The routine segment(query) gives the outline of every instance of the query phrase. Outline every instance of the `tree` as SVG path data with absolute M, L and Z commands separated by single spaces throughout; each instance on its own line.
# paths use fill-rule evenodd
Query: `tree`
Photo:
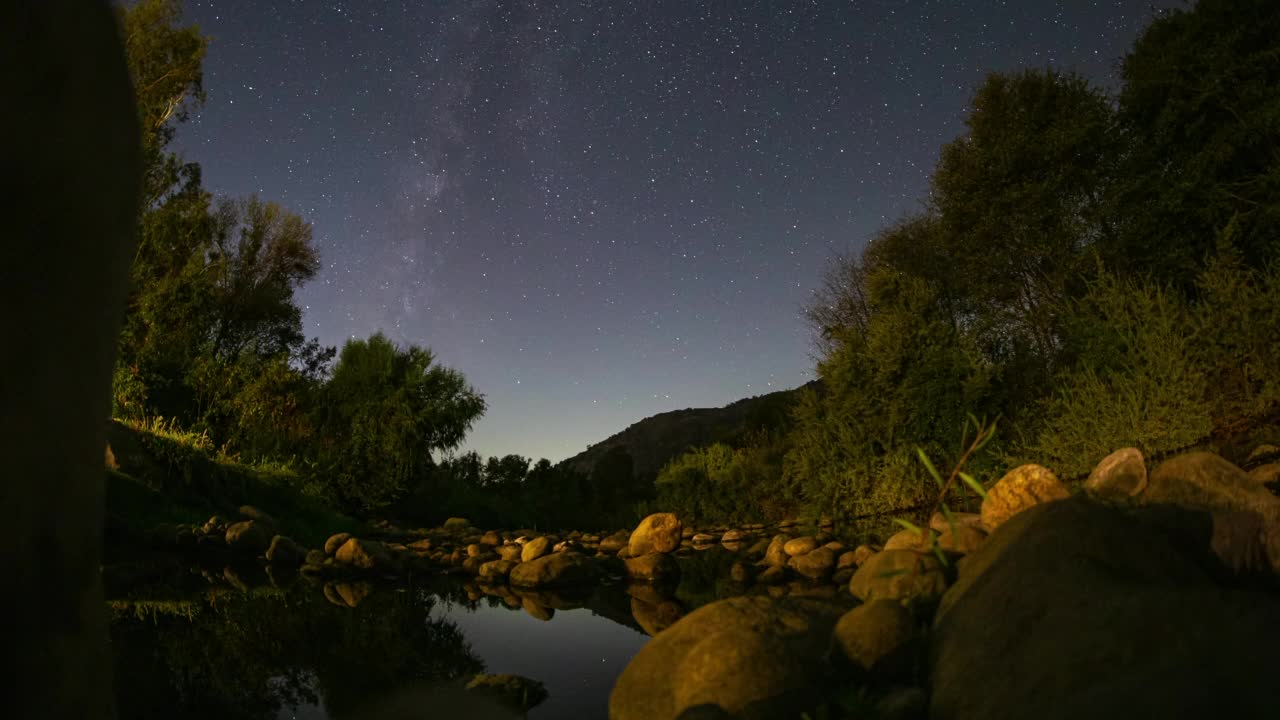
M 1128 150 L 1111 212 L 1123 230 L 1109 258 L 1116 272 L 1149 271 L 1157 281 L 1173 281 L 1180 289 L 1191 290 L 1204 258 L 1213 254 L 1217 235 L 1235 220 L 1234 242 L 1247 266 L 1258 268 L 1280 252 L 1280 94 L 1274 90 L 1280 83 L 1280 5 L 1269 0 L 1199 0 L 1191 10 L 1169 12 L 1147 27 L 1123 62 L 1119 117 Z
M 214 244 L 209 253 L 209 268 L 213 277 L 216 309 L 211 328 L 211 352 L 219 358 L 233 358 L 246 351 L 262 357 L 293 351 L 303 344 L 301 311 L 294 299 L 294 292 L 317 273 L 320 266 L 317 252 L 313 244 L 311 227 L 298 216 L 273 203 L 252 196 L 242 201 L 227 199 L 220 202 L 216 214 Z
M 321 390 L 316 422 L 320 446 L 317 452 L 320 470 L 331 484 L 338 498 L 350 507 L 367 510 L 386 506 L 412 489 L 431 467 L 431 454 L 456 448 L 485 409 L 484 397 L 473 390 L 458 371 L 439 366 L 430 350 L 412 345 L 400 348 L 379 332 L 366 340 L 349 340 L 342 349 L 331 377 Z

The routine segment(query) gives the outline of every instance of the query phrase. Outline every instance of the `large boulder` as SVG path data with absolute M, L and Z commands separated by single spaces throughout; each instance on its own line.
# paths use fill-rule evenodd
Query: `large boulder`
M 778 534 L 770 542 L 765 552 L 764 561 L 767 565 L 778 567 L 785 567 L 790 558 L 785 549 L 787 542 L 791 540 L 790 536 L 783 534 Z
M 527 542 L 522 546 L 521 557 L 521 562 L 529 562 L 545 556 L 550 552 L 551 546 L 550 540 L 546 536 L 541 536 Z
M 684 527 L 680 520 L 672 513 L 656 513 L 644 518 L 630 535 L 628 548 L 631 556 L 636 557 L 655 552 L 661 553 L 672 552 L 680 546 L 683 535 Z
M 765 718 L 796 717 L 820 700 L 825 680 L 822 655 L 829 645 L 832 629 L 843 611 L 839 606 L 819 601 L 752 596 L 716 601 L 692 612 L 653 638 L 636 654 L 615 683 L 608 706 L 611 720 L 673 720 L 695 707 L 713 717 Z
M 226 530 L 225 539 L 227 547 L 238 552 L 255 553 L 262 553 L 267 549 L 272 536 L 264 525 L 256 520 L 245 520 L 230 525 Z
M 290 538 L 286 536 L 276 535 L 272 540 L 266 552 L 266 558 L 272 564 L 278 567 L 298 567 L 303 561 L 307 552 Z
M 665 553 L 652 553 L 642 556 L 624 559 L 626 577 L 635 581 L 666 583 L 679 581 L 680 573 L 680 565 L 673 557 Z
M 486 561 L 478 567 L 477 572 L 478 579 L 482 582 L 491 583 L 502 583 L 507 581 L 510 571 L 519 564 L 517 561 L 504 559 Z
M 1003 524 L 978 551 L 967 557 L 955 586 L 944 596 L 936 617 L 931 654 L 931 718 L 1129 719 L 1135 717 L 1268 717 L 1280 706 L 1280 686 L 1274 679 L 1274 649 L 1267 640 L 1280 628 L 1280 599 L 1273 593 L 1223 585 L 1230 575 L 1211 550 L 1214 520 L 1208 513 L 1167 506 L 1121 510 L 1080 497 L 1030 508 Z
M 1105 457 L 1091 472 L 1085 484 L 1085 490 L 1095 497 L 1103 499 L 1124 499 L 1140 494 L 1145 490 L 1148 482 L 1148 474 L 1144 457 L 1139 449 L 1130 447 L 1118 450 Z
M 512 585 L 524 587 L 549 587 L 587 583 L 596 579 L 598 569 L 590 559 L 580 554 L 571 552 L 563 552 L 544 556 L 531 561 L 521 563 L 510 570 L 509 581 Z
M 829 578 L 834 570 L 836 562 L 836 554 L 830 549 L 823 546 L 810 552 L 792 557 L 787 565 L 798 574 L 813 580 L 823 581 Z
M 389 568 L 392 564 L 390 553 L 382 543 L 375 541 L 364 540 L 354 537 L 347 540 L 335 553 L 335 560 L 337 564 L 365 570 L 384 570 Z
M 834 629 L 831 653 L 833 661 L 849 667 L 858 679 L 868 679 L 883 682 L 910 679 L 915 657 L 916 622 L 910 611 L 896 600 L 880 599 L 861 605 L 842 616 Z
M 598 545 L 598 550 L 604 553 L 615 554 L 625 547 L 628 547 L 631 534 L 625 531 L 620 531 L 602 539 Z
M 330 536 L 326 541 L 324 545 L 324 552 L 328 555 L 334 555 L 340 547 L 353 537 L 352 533 L 342 532 Z
M 1014 515 L 1036 505 L 1069 497 L 1070 493 L 1064 484 L 1048 469 L 1038 465 L 1027 464 L 1012 469 L 989 489 L 981 507 L 982 523 L 988 532 L 994 531 L 997 527 Z
M 881 599 L 928 602 L 942 595 L 948 584 L 943 566 L 935 555 L 902 549 L 898 550 L 884 550 L 874 555 L 861 565 L 850 580 L 849 587 L 851 594 L 865 602 Z
M 794 557 L 806 554 L 816 549 L 820 544 L 817 539 L 811 536 L 805 536 L 786 541 L 783 547 L 785 553 L 790 557 Z

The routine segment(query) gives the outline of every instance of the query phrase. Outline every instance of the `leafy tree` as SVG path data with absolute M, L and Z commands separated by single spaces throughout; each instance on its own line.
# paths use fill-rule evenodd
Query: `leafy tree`
M 1123 230 L 1107 257 L 1116 272 L 1150 272 L 1158 281 L 1171 281 L 1182 290 L 1191 290 L 1202 261 L 1214 251 L 1215 237 L 1234 221 L 1234 243 L 1247 267 L 1259 267 L 1280 251 L 1280 95 L 1274 89 L 1280 85 L 1280 5 L 1269 0 L 1200 0 L 1191 9 L 1171 11 L 1147 27 L 1123 62 L 1119 114 L 1127 151 L 1110 212 Z
M 323 388 L 316 413 L 319 444 L 317 461 L 341 500 L 347 505 L 367 510 L 383 507 L 408 492 L 431 466 L 431 453 L 455 449 L 485 409 L 484 398 L 470 387 L 459 372 L 437 365 L 430 350 L 411 345 L 400 348 L 379 332 L 366 340 L 349 340 L 342 349 L 331 377 Z

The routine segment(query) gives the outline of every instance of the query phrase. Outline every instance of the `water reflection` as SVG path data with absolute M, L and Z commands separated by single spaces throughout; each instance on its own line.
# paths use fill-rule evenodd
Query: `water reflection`
M 387 585 L 364 581 L 313 583 L 249 567 L 173 572 L 144 586 L 115 587 L 109 601 L 119 714 L 123 718 L 181 717 L 202 718 L 339 718 L 409 688 L 433 687 L 457 690 L 478 672 L 519 675 L 541 682 L 550 696 L 526 714 L 535 720 L 605 717 L 609 692 L 616 677 L 648 638 L 684 611 L 680 603 L 649 587 L 641 590 L 614 585 L 554 591 L 519 591 L 503 586 L 484 586 L 445 579 Z

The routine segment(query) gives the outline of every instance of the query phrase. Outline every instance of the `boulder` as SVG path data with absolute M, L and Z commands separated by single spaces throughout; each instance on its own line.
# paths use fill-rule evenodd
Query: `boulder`
M 686 614 L 683 606 L 676 600 L 669 598 L 663 598 L 655 600 L 633 596 L 630 603 L 632 617 L 648 635 L 655 636 L 675 623 Z
M 835 553 L 828 548 L 820 547 L 810 552 L 792 557 L 787 565 L 798 574 L 813 580 L 821 581 L 829 578 L 834 570 L 836 559 Z
M 860 566 L 873 556 L 880 550 L 870 545 L 862 544 L 855 548 L 854 553 L 854 561 L 856 566 Z
M 949 519 L 946 513 L 936 512 L 930 517 L 929 528 L 939 533 L 945 532 L 953 525 L 981 528 L 981 515 L 977 513 L 951 512 Z
M 328 558 L 328 556 L 321 550 L 312 549 L 308 551 L 305 557 L 305 564 L 315 566 L 323 566 Z
M 302 563 L 306 555 L 306 551 L 289 538 L 282 535 L 275 535 L 266 552 L 266 559 L 275 566 L 296 568 Z
M 1273 487 L 1280 483 L 1280 463 L 1269 463 L 1254 468 L 1248 474 L 1250 478 L 1260 485 Z
M 238 552 L 261 553 L 267 549 L 272 535 L 268 533 L 267 528 L 256 520 L 246 520 L 231 524 L 226 530 L 225 539 L 227 547 Z
M 518 562 L 523 560 L 523 546 L 515 544 L 501 546 L 496 549 L 499 557 L 504 560 L 510 560 Z
M 372 593 L 372 586 L 366 582 L 341 582 L 332 585 L 334 591 L 346 607 L 354 608 Z
M 623 548 L 628 546 L 630 537 L 629 533 L 624 531 L 613 534 L 600 540 L 598 548 L 602 553 L 615 554 Z
M 261 525 L 272 530 L 271 534 L 274 535 L 278 524 L 273 517 L 255 506 L 249 505 L 243 505 L 238 508 L 238 515 L 242 518 L 248 520 L 255 520 Z
M 202 534 L 224 534 L 228 524 L 225 519 L 218 515 L 214 515 L 207 520 L 201 527 Z
M 838 606 L 818 601 L 792 599 L 778 600 L 757 596 L 730 598 L 705 605 L 664 630 L 641 648 L 616 681 L 608 703 L 611 720 L 670 720 L 693 717 L 685 712 L 700 706 L 714 706 L 728 715 L 744 718 L 799 717 L 821 698 L 824 677 L 822 657 L 841 612 Z
M 989 489 L 981 507 L 982 524 L 988 532 L 993 531 L 1010 517 L 1030 507 L 1043 503 L 1067 498 L 1070 494 L 1067 488 L 1050 470 L 1036 464 L 1027 464 L 1012 469 Z
M 555 610 L 539 603 L 536 598 L 528 596 L 521 596 L 521 605 L 527 614 L 539 620 L 546 622 L 552 620 L 555 614 Z
M 856 551 L 847 551 L 840 554 L 837 558 L 836 570 L 855 569 L 858 565 L 858 555 Z
M 650 553 L 646 555 L 625 559 L 625 573 L 628 578 L 635 581 L 667 583 L 672 582 L 677 582 L 680 576 L 680 566 L 676 560 L 665 553 Z
M 392 558 L 382 543 L 375 541 L 364 540 L 354 537 L 349 539 L 338 548 L 334 558 L 337 564 L 367 570 L 385 570 L 390 568 L 392 564 Z
M 672 513 L 656 513 L 644 518 L 630 535 L 629 542 L 630 556 L 637 557 L 654 552 L 664 553 L 676 550 L 680 545 L 685 528 L 679 519 Z
M 788 535 L 780 534 L 775 536 L 769 544 L 765 552 L 764 561 L 768 565 L 781 567 L 786 565 L 790 557 L 785 550 L 786 543 L 791 539 Z
M 490 530 L 483 534 L 480 539 L 480 544 L 491 546 L 499 546 L 503 544 L 503 538 L 496 530 Z
M 556 553 L 538 558 L 532 561 L 522 562 L 510 571 L 509 582 L 513 585 L 525 587 L 551 587 L 592 582 L 596 577 L 598 569 L 590 559 L 576 553 Z
M 817 539 L 811 536 L 805 536 L 786 541 L 783 547 L 783 549 L 787 556 L 794 557 L 806 554 L 816 549 L 820 544 Z
M 540 536 L 523 544 L 521 555 L 522 562 L 529 562 L 544 556 L 551 550 L 551 542 L 546 536 Z
M 944 569 L 937 557 L 930 553 L 922 553 L 911 550 L 884 550 L 874 555 L 861 565 L 850 580 L 849 587 L 851 594 L 865 602 L 881 599 L 928 602 L 942 595 L 948 584 Z
M 466 518 L 452 517 L 446 520 L 442 526 L 445 530 L 456 531 L 464 531 L 470 528 L 470 523 Z
M 732 529 L 725 532 L 720 539 L 722 543 L 731 543 L 742 542 L 750 538 L 750 534 L 742 530 Z
M 756 578 L 756 583 L 767 586 L 780 584 L 786 581 L 787 577 L 787 570 L 785 565 L 772 565 L 765 568 Z
M 956 585 L 943 597 L 932 632 L 930 717 L 1130 720 L 1135 717 L 1269 717 L 1280 707 L 1280 686 L 1274 679 L 1274 649 L 1268 641 L 1280 626 L 1280 604 L 1273 593 L 1225 585 L 1228 574 L 1210 550 L 1214 521 L 1209 513 L 1166 506 L 1130 509 L 1111 508 L 1083 496 L 1033 507 L 1009 520 L 976 552 L 967 557 Z M 1147 492 L 1158 484 L 1153 472 Z
M 1148 474 L 1143 454 L 1136 448 L 1130 447 L 1118 450 L 1105 457 L 1091 472 L 1085 484 L 1085 491 L 1099 499 L 1124 499 L 1140 494 L 1145 490 L 1148 480 Z
M 512 569 L 519 564 L 517 561 L 504 559 L 486 561 L 478 567 L 477 572 L 478 579 L 484 582 L 493 584 L 506 582 L 509 574 Z
M 877 599 L 855 608 L 841 617 L 833 632 L 831 655 L 832 661 L 851 669 L 857 679 L 885 683 L 897 680 L 911 680 L 915 657 L 916 622 L 910 611 L 896 600 Z
M 934 536 L 926 532 L 923 536 L 920 531 L 904 528 L 888 538 L 884 544 L 883 550 L 893 550 L 910 549 L 914 550 L 929 549 Z
M 718 542 L 716 536 L 708 533 L 697 533 L 689 539 L 695 544 L 702 545 Z
M 340 547 L 353 537 L 351 533 L 344 532 L 335 534 L 329 537 L 324 544 L 324 552 L 328 555 L 334 555 Z

